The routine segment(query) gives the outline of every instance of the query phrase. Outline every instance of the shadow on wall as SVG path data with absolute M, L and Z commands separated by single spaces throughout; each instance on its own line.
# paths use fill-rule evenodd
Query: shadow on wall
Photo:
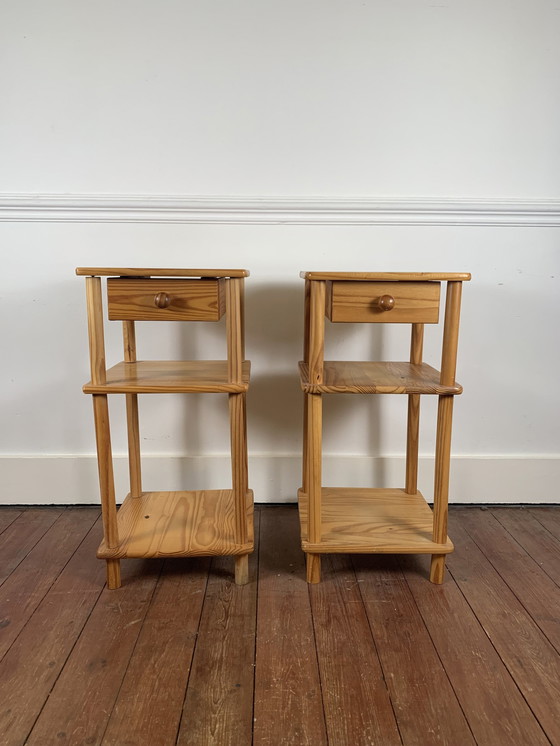
M 249 450 L 254 453 L 301 454 L 302 445 L 303 399 L 299 381 L 298 361 L 303 357 L 304 311 L 304 284 L 274 283 L 252 288 L 247 282 L 246 317 L 247 355 L 252 361 L 252 376 L 248 399 Z M 380 402 L 377 397 L 350 395 L 338 395 L 325 397 L 324 416 L 324 451 L 376 455 L 383 444 Z M 358 324 L 332 324 L 326 320 L 325 329 L 326 340 L 325 355 L 327 359 L 383 360 L 384 325 Z M 383 479 L 383 475 L 376 474 L 376 480 Z

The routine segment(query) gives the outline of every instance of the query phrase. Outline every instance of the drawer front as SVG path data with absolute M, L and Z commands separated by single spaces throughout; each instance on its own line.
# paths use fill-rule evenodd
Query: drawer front
M 163 320 L 192 321 L 217 321 L 223 315 L 225 308 L 224 280 L 212 279 L 195 279 L 191 280 L 167 279 L 112 278 L 107 280 L 108 300 L 108 315 L 110 320 Z
M 327 284 L 326 316 L 333 322 L 416 323 L 438 323 L 440 290 L 440 282 L 384 282 L 332 281 Z

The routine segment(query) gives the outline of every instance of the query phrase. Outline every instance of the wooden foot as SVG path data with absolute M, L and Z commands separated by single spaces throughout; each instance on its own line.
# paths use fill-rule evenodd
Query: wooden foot
M 306 553 L 307 567 L 307 583 L 319 583 L 321 578 L 321 556 L 318 554 Z
M 445 571 L 445 559 L 446 555 L 432 555 L 431 561 L 430 576 L 430 581 L 435 584 L 442 584 L 444 579 Z
M 248 563 L 249 557 L 246 553 L 246 555 L 235 556 L 235 583 L 238 585 L 246 585 L 249 581 L 249 567 Z
M 120 560 L 116 559 L 106 559 L 107 569 L 107 585 L 109 589 L 116 589 L 121 587 Z

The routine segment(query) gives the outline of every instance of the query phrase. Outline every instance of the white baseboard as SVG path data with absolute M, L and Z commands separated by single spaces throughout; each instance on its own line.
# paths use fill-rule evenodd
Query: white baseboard
M 450 502 L 478 504 L 521 504 L 560 503 L 560 454 L 527 456 L 493 456 L 463 455 L 452 458 Z M 93 455 L 12 455 L 0 457 L 0 505 L 99 504 L 96 460 Z M 214 489 L 230 486 L 230 463 L 227 455 L 211 455 L 192 457 L 154 455 L 143 457 L 143 485 L 145 490 Z M 404 456 L 377 457 L 342 455 L 324 456 L 323 466 L 324 484 L 331 486 L 398 486 L 404 482 Z M 272 455 L 262 454 L 249 457 L 250 486 L 258 503 L 294 503 L 301 480 L 301 460 L 299 455 Z M 419 487 L 430 502 L 432 497 L 433 457 L 420 457 Z M 114 460 L 117 501 L 121 502 L 127 491 L 127 461 L 125 456 L 116 456 Z

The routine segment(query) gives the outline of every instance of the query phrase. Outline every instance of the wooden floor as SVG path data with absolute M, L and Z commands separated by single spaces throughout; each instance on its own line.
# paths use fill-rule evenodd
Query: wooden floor
M 0 742 L 2 746 L 63 744 L 237 746 L 369 746 L 373 744 L 523 746 L 560 743 L 560 508 L 452 509 L 449 533 L 456 546 L 443 587 L 427 582 L 428 558 L 411 556 L 330 556 L 323 559 L 323 583 L 306 585 L 296 509 L 292 506 L 257 508 L 255 526 L 256 550 L 251 560 L 251 583 L 243 588 L 232 585 L 232 559 L 124 560 L 122 589 L 110 592 L 104 585 L 104 563 L 94 558 L 101 531 L 97 508 L 0 509 Z

